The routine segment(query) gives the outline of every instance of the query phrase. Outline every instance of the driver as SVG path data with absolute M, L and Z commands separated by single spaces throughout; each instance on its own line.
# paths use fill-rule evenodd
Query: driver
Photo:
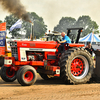
M 57 57 L 58 55 L 58 54 L 62 53 L 60 52 L 64 50 L 64 44 L 67 43 L 71 43 L 71 41 L 69 37 L 67 36 L 66 36 L 65 32 L 62 32 L 61 34 L 62 38 L 63 36 L 62 41 L 58 41 L 60 40 L 57 41 L 62 45 L 59 45 L 58 50 Z

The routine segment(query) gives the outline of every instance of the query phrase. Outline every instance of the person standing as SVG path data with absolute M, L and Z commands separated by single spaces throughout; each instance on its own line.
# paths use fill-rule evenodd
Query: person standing
M 87 42 L 87 46 L 84 48 L 89 52 L 92 56 L 92 54 L 94 50 L 92 47 L 90 42 Z

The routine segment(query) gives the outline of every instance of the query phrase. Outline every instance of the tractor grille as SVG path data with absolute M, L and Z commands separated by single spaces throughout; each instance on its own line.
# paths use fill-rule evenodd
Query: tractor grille
M 12 56 L 13 57 L 15 57 L 15 60 L 18 60 L 18 54 L 17 47 L 13 47 L 11 48 Z

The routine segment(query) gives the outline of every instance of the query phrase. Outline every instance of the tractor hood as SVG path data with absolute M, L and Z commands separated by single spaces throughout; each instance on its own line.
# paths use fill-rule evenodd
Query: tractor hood
M 17 45 L 17 48 L 35 48 L 39 49 L 37 48 L 51 49 L 56 49 L 60 44 L 55 41 L 14 41 L 10 43 L 11 48 L 12 47 L 16 47 Z M 84 45 L 85 44 L 72 43 L 70 44 L 66 44 L 66 46 L 71 47 L 83 47 Z
M 22 48 L 44 48 L 53 49 L 57 47 L 57 43 L 59 45 L 57 42 L 53 41 L 17 41 L 17 47 Z

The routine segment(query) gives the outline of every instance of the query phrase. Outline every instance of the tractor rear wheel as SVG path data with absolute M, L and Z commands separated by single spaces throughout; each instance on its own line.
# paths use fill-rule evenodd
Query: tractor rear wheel
M 94 66 L 93 61 L 91 54 L 86 50 L 82 48 L 72 48 L 64 52 L 64 55 L 63 53 L 60 60 L 61 74 L 61 79 L 66 83 L 80 84 L 88 82 L 92 77 L 93 71 L 93 64 Z
M 36 70 L 32 67 L 28 65 L 27 66 L 23 66 L 22 68 L 18 70 L 17 75 L 17 79 L 19 83 L 23 86 L 27 86 L 31 85 L 35 83 L 37 78 L 37 74 Z
M 12 81 L 16 80 L 16 71 L 12 69 L 9 67 L 2 66 L 1 69 L 1 77 L 4 81 L 9 82 L 14 82 Z

